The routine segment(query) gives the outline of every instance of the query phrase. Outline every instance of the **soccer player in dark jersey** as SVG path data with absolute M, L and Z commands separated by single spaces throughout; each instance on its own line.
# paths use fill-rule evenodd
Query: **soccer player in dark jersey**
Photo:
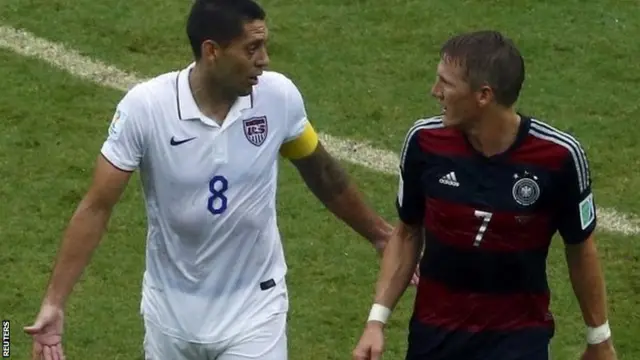
M 364 332 L 352 355 L 355 360 L 379 360 L 383 349 L 383 329 L 388 316 L 407 287 L 424 245 L 424 253 L 420 262 L 420 278 L 410 325 L 406 360 L 549 360 L 549 344 L 554 332 L 554 320 L 549 308 L 550 295 L 546 273 L 546 258 L 552 237 L 557 231 L 564 241 L 571 282 L 581 308 L 587 332 L 584 360 L 610 360 L 616 358 L 607 319 L 605 286 L 594 241 L 596 214 L 587 157 L 579 141 L 566 133 L 514 110 L 524 79 L 524 63 L 519 51 L 511 41 L 498 32 L 482 31 L 454 36 L 443 45 L 432 95 L 442 104 L 443 116 L 417 121 L 407 134 L 401 154 L 400 177 L 397 204 L 400 221 L 384 253 L 374 303 Z

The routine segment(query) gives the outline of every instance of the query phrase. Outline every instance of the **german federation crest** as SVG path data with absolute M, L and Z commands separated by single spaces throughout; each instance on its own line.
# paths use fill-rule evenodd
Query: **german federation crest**
M 256 146 L 261 146 L 267 138 L 268 128 L 267 119 L 265 115 L 260 117 L 254 117 L 249 119 L 243 120 L 243 127 L 244 133 L 246 137 L 250 143 Z
M 528 177 L 523 177 L 516 181 L 512 189 L 512 194 L 515 201 L 519 204 L 523 206 L 529 206 L 535 203 L 539 199 L 540 195 L 540 187 L 536 181 L 534 181 L 538 178 L 534 176 L 533 179 Z M 517 179 L 517 174 L 513 176 Z

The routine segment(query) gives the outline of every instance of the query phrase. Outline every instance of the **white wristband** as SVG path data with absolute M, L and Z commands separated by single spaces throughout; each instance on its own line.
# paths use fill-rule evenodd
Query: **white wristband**
M 607 340 L 611 337 L 611 329 L 607 320 L 604 324 L 594 328 L 589 326 L 587 329 L 587 343 L 592 345 L 599 344 Z
M 373 304 L 367 321 L 377 321 L 382 323 L 385 324 L 391 313 L 390 309 L 382 305 L 378 304 Z

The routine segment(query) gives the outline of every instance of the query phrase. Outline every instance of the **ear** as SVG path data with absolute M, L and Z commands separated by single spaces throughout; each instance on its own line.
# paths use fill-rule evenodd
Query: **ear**
M 479 106 L 480 107 L 484 107 L 488 105 L 492 102 L 494 98 L 494 94 L 493 89 L 489 86 L 485 84 L 482 84 L 476 92 L 476 99 Z
M 222 48 L 219 44 L 212 40 L 205 40 L 201 45 L 202 58 L 212 61 L 216 60 L 221 54 Z

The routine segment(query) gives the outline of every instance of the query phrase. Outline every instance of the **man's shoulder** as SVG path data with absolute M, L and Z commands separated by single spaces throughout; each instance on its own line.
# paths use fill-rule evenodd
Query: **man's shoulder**
M 445 127 L 442 116 L 433 116 L 419 119 L 412 124 L 406 133 L 401 152 L 401 159 L 404 163 L 408 153 L 413 151 L 409 149 L 417 150 L 419 147 L 421 151 L 425 151 L 424 144 L 418 145 L 418 139 L 425 139 L 432 145 L 427 148 L 438 147 L 438 144 L 451 138 L 451 136 L 455 136 L 455 130 Z
M 153 78 L 144 80 L 130 86 L 128 90 L 117 105 L 116 116 L 124 119 L 128 118 L 140 124 L 149 124 L 154 114 L 159 109 L 165 109 L 166 105 L 175 103 L 175 81 L 177 72 L 171 72 L 157 76 Z
M 585 151 L 581 142 L 578 138 L 567 130 L 562 130 L 545 121 L 533 117 L 530 118 L 529 135 L 533 137 L 540 145 L 544 145 L 545 147 L 557 150 L 552 152 L 561 155 L 570 156 L 574 161 L 578 161 L 586 156 Z
M 267 86 L 289 85 L 293 85 L 293 82 L 291 78 L 284 74 L 276 71 L 268 70 L 270 71 L 265 71 L 261 74 L 260 79 L 262 85 Z
M 172 71 L 170 72 L 164 73 L 137 83 L 132 85 L 127 92 L 126 96 L 136 100 L 145 101 L 162 101 L 166 96 L 175 97 L 176 80 L 178 75 L 178 71 Z
M 551 163 L 555 160 L 557 165 L 565 170 L 564 174 L 572 178 L 577 177 L 581 192 L 590 185 L 590 174 L 588 157 L 581 143 L 576 136 L 552 126 L 546 122 L 537 119 L 531 118 L 530 123 L 529 135 L 535 138 L 538 145 L 534 147 L 539 149 L 537 157 L 541 158 L 545 157 L 545 163 Z M 540 144 L 547 144 L 541 147 Z
M 297 88 L 293 81 L 287 76 L 281 73 L 274 71 L 264 71 L 259 78 L 259 82 L 257 88 L 258 93 L 270 95 L 284 96 L 290 91 Z
M 457 134 L 453 129 L 445 127 L 442 115 L 437 116 L 427 117 L 416 120 L 409 128 L 406 134 L 405 138 L 405 142 L 409 142 L 421 134 L 427 133 L 428 134 L 437 134 L 441 136 L 451 136 Z

